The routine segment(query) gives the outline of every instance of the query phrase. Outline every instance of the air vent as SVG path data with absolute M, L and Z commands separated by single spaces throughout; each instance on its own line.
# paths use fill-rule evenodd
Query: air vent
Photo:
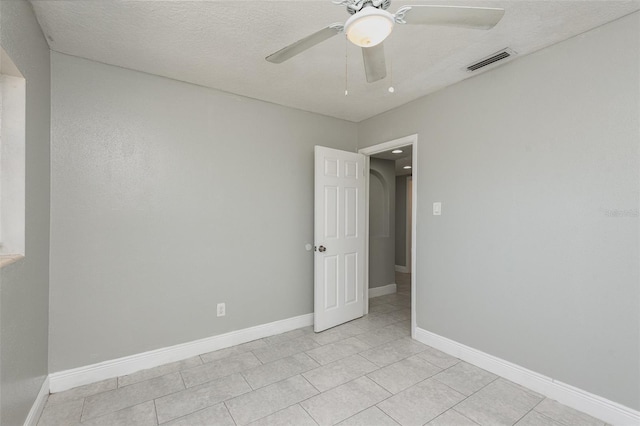
M 466 67 L 467 72 L 472 72 L 495 63 L 516 55 L 516 52 L 508 48 L 506 48 L 483 59 L 473 64 Z

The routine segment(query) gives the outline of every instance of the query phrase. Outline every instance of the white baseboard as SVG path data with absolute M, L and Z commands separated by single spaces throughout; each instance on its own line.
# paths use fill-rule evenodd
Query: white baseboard
M 563 404 L 593 416 L 613 425 L 640 425 L 640 412 L 607 399 L 553 379 L 520 366 L 420 328 L 416 327 L 415 339 L 421 342 L 514 382 L 546 396 Z
M 397 289 L 397 285 L 394 283 L 392 283 L 387 285 L 378 287 L 369 288 L 369 298 L 372 298 L 396 293 Z
M 395 265 L 395 270 L 396 272 L 405 273 L 410 273 L 411 271 L 411 269 L 409 267 L 400 265 Z
M 50 374 L 50 392 L 59 392 L 79 386 L 132 373 L 141 370 L 151 368 L 217 350 L 289 331 L 299 328 L 313 325 L 313 313 L 299 316 L 260 325 L 198 340 L 120 358 L 82 367 Z
M 39 419 L 41 415 L 47 400 L 49 393 L 50 385 L 50 381 L 49 376 L 46 376 L 42 384 L 39 392 L 32 406 L 24 423 L 24 426 L 36 426 Z

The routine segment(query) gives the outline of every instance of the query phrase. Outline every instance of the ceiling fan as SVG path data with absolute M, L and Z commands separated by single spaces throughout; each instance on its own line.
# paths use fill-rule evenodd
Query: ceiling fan
M 348 40 L 362 48 L 365 71 L 367 82 L 371 83 L 386 78 L 386 66 L 383 42 L 392 31 L 395 24 L 429 25 L 452 26 L 487 30 L 493 28 L 504 15 L 504 9 L 494 8 L 434 5 L 421 5 L 401 6 L 394 15 L 386 11 L 390 5 L 391 0 L 336 0 L 334 4 L 346 6 L 347 11 L 352 15 L 344 24 L 334 23 L 266 57 L 268 62 L 279 64 L 326 40 L 339 33 L 344 32 Z

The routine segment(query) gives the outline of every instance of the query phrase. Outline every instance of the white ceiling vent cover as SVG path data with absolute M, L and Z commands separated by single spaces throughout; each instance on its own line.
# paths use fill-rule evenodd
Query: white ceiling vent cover
M 511 58 L 518 53 L 509 48 L 505 48 L 489 56 L 482 59 L 481 60 L 466 67 L 466 71 L 471 72 L 476 71 L 487 66 L 497 64 L 495 63 L 503 61 L 506 59 Z

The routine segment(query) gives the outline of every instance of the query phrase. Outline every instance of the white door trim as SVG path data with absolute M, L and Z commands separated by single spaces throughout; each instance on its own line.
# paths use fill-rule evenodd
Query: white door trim
M 414 134 L 361 149 L 358 152 L 365 155 L 366 184 L 365 201 L 366 211 L 365 216 L 365 223 L 366 229 L 365 236 L 366 240 L 365 247 L 365 262 L 364 269 L 365 282 L 364 289 L 365 293 L 364 300 L 368 300 L 369 296 L 369 186 L 369 179 L 370 157 L 371 155 L 408 145 L 412 145 L 412 204 L 411 241 L 411 292 L 412 296 L 411 301 L 411 336 L 415 339 L 416 329 L 416 242 L 417 204 L 417 193 L 418 169 L 417 165 L 418 145 L 418 134 Z M 368 303 L 365 303 L 364 315 L 368 313 Z
M 406 225 L 405 230 L 405 261 L 406 271 L 402 272 L 411 272 L 411 267 L 413 263 L 411 257 L 411 246 L 412 242 L 411 233 L 412 233 L 413 215 L 412 211 L 413 203 L 412 191 L 413 185 L 413 179 L 412 175 L 406 176 L 406 198 L 405 209 L 406 207 L 405 221 Z M 411 203 L 411 209 L 407 208 L 409 203 Z M 411 184 L 411 194 L 409 191 L 410 182 Z M 412 169 L 413 171 L 413 164 Z

